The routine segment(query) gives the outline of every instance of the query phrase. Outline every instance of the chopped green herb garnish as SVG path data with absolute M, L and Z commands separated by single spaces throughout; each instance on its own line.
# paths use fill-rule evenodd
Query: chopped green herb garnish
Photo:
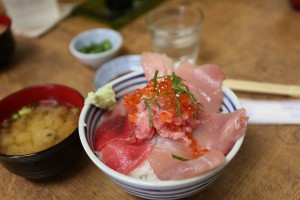
M 16 113 L 12 115 L 11 120 L 13 121 L 18 119 L 19 118 L 19 114 L 17 113 Z
M 199 110 L 199 104 L 193 94 L 189 91 L 187 86 L 183 82 L 182 78 L 173 73 L 171 75 L 163 76 L 158 76 L 158 72 L 156 69 L 154 76 L 144 88 L 131 95 L 128 95 L 124 105 L 131 110 L 132 108 L 132 113 L 138 112 L 133 110 L 137 108 L 136 106 L 139 102 L 143 102 L 145 110 L 148 111 L 149 126 L 152 127 L 153 125 L 153 117 L 160 117 L 156 119 L 159 119 L 167 123 L 172 123 L 172 119 L 174 119 L 177 117 L 182 118 L 184 115 L 188 117 L 196 117 Z M 157 111 L 157 107 L 165 111 Z M 172 128 L 181 128 L 176 125 Z
M 23 107 L 22 109 L 18 111 L 18 113 L 20 116 L 25 115 L 31 113 L 32 109 L 28 107 Z
M 176 155 L 172 154 L 172 158 L 182 161 L 187 161 L 190 160 Z
M 177 109 L 177 113 L 178 117 L 182 117 L 181 106 L 179 101 L 176 95 L 174 95 L 174 98 L 176 103 Z
M 154 80 L 154 91 L 158 90 L 157 89 L 157 80 L 158 70 L 156 70 L 155 73 L 153 80 Z
M 149 127 L 152 127 L 153 126 L 152 115 L 152 109 L 150 105 L 150 103 L 154 101 L 155 100 L 148 99 L 144 99 L 146 98 L 142 99 L 144 102 L 148 110 L 148 115 L 149 123 Z
M 89 46 L 81 48 L 78 50 L 82 53 L 86 53 L 87 54 L 94 53 L 98 53 L 106 51 L 112 48 L 111 42 L 109 40 L 105 40 L 97 44 L 92 44 Z
M 152 127 L 153 125 L 152 116 L 153 118 L 152 108 L 150 104 L 151 103 L 155 103 L 159 108 L 163 108 L 159 105 L 158 101 L 153 98 L 150 99 L 144 98 L 142 100 L 146 106 L 148 111 L 149 127 Z
M 188 90 L 186 88 L 184 84 L 182 79 L 173 72 L 172 75 L 158 77 L 158 70 L 156 70 L 153 79 L 153 85 L 154 83 L 153 90 L 157 93 L 156 95 L 151 97 L 152 98 L 143 98 L 142 100 L 145 104 L 148 111 L 149 124 L 151 128 L 153 124 L 152 118 L 153 116 L 152 110 L 151 103 L 155 103 L 158 107 L 162 108 L 161 107 L 158 102 L 159 100 L 160 102 L 160 95 L 169 95 L 169 99 L 170 98 L 174 97 L 175 103 L 176 108 L 177 106 L 177 113 L 178 117 L 182 117 L 181 103 L 180 102 L 178 98 L 182 98 L 182 94 L 186 94 L 191 100 L 196 109 L 198 109 L 198 104 L 196 99 L 192 93 Z M 162 92 L 157 90 L 158 78 L 166 78 L 166 77 L 171 79 L 172 80 L 172 84 L 171 86 L 173 90 L 172 92 Z M 175 105 L 170 105 L 165 108 L 167 108 Z
M 75 115 L 77 115 L 79 111 L 77 108 L 71 108 L 71 112 Z
M 196 108 L 197 110 L 198 108 L 198 104 L 196 99 L 192 93 L 188 90 L 186 88 L 184 84 L 182 79 L 173 72 L 172 75 L 168 76 L 173 80 L 172 87 L 173 89 L 177 91 L 177 94 L 180 98 L 182 95 L 182 93 L 187 94 Z M 175 95 L 176 104 L 178 111 L 177 110 L 178 116 L 181 116 L 181 112 L 180 103 L 178 102 L 177 95 L 176 97 Z
M 196 102 L 196 98 L 194 96 L 190 91 L 185 88 L 183 81 L 179 76 L 175 75 L 174 71 L 171 76 L 171 78 L 173 81 L 172 88 L 177 91 L 178 91 L 178 94 L 181 95 L 181 93 L 184 93 L 188 95 L 194 103 Z
M 131 141 L 134 134 L 135 134 L 134 130 L 132 131 L 131 132 L 129 138 L 125 146 L 125 149 Z

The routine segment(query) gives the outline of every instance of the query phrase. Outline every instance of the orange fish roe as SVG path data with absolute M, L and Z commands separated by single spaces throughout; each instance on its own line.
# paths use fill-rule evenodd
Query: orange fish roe
M 190 95 L 182 91 L 183 90 L 174 89 L 174 83 L 173 76 L 165 76 L 160 82 L 154 79 L 150 80 L 148 84 L 144 88 L 140 89 L 136 89 L 135 93 L 131 94 L 124 94 L 124 106 L 130 111 L 130 115 L 129 120 L 133 122 L 135 118 L 133 114 L 138 112 L 137 105 L 140 104 L 143 100 L 146 105 L 150 107 L 155 104 L 159 106 L 159 107 L 167 112 L 160 113 L 160 119 L 165 122 L 170 122 L 172 118 L 177 117 L 181 117 L 181 115 L 185 115 L 194 116 L 197 110 L 196 103 L 192 101 Z M 184 90 L 188 91 L 188 87 L 181 82 L 180 83 Z
M 192 151 L 194 158 L 197 158 L 201 156 L 210 150 L 206 149 L 208 148 L 200 149 L 197 147 L 197 141 L 191 136 L 193 135 L 189 135 L 189 137 L 191 140 L 191 144 L 189 146 Z
M 159 115 L 161 121 L 170 123 L 172 121 L 172 117 L 170 113 L 169 112 L 165 112 L 165 111 L 161 113 L 160 116 Z
M 190 147 L 195 157 L 201 156 L 207 150 L 201 150 L 197 149 L 197 144 L 195 140 L 191 137 L 191 132 L 185 132 L 186 128 L 190 126 L 190 122 L 194 120 L 198 111 L 198 104 L 192 93 L 189 90 L 187 86 L 183 83 L 182 79 L 174 74 L 166 76 L 160 78 L 156 78 L 157 72 L 153 79 L 151 79 L 145 87 L 140 89 L 136 89 L 134 93 L 124 95 L 124 105 L 128 110 L 128 120 L 136 124 L 139 114 L 138 105 L 143 103 L 148 111 L 149 119 L 149 123 L 150 127 L 153 127 L 153 121 L 154 115 L 160 122 L 158 123 L 163 123 L 165 128 L 174 133 L 183 132 L 186 136 L 191 142 Z M 179 124 L 178 121 L 182 121 Z

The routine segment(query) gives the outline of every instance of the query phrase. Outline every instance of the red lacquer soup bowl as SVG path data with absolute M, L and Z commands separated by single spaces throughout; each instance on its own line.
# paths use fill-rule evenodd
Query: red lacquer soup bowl
M 67 169 L 73 165 L 82 149 L 79 138 L 77 128 L 78 120 L 77 118 L 75 127 L 66 137 L 59 142 L 45 149 L 33 153 L 17 154 L 0 153 L 0 161 L 3 167 L 4 167 L 9 171 L 17 175 L 30 179 L 37 179 L 46 178 L 57 174 Z M 0 102 L 0 124 L 2 125 L 12 116 L 22 108 L 34 103 L 41 102 L 55 102 L 70 109 L 75 109 L 79 115 L 84 104 L 84 99 L 79 92 L 67 86 L 51 84 L 42 85 L 27 87 L 11 94 L 4 98 Z M 55 122 L 54 121 L 52 126 L 56 126 Z M 21 132 L 16 134 L 22 134 L 22 130 Z

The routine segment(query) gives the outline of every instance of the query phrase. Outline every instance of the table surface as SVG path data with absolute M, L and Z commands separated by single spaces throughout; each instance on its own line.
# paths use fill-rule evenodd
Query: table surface
M 205 16 L 201 50 L 197 64 L 215 63 L 221 66 L 228 78 L 286 84 L 300 85 L 300 12 L 293 9 L 288 0 L 262 0 L 242 1 L 238 0 L 214 1 L 208 0 L 194 1 L 174 0 L 165 2 L 159 6 L 166 4 L 184 3 L 191 4 L 204 12 Z M 244 142 L 239 152 L 219 178 L 206 189 L 187 199 L 300 199 L 300 126 L 294 125 L 249 125 Z M 16 51 L 8 67 L 0 72 L 0 99 L 11 93 L 24 87 L 37 84 L 52 83 L 64 84 L 75 88 L 85 97 L 89 91 L 95 90 L 94 83 L 95 70 L 88 67 L 76 60 L 69 51 L 68 46 L 72 38 L 79 33 L 89 29 L 109 26 L 94 20 L 79 16 L 70 16 L 61 22 L 50 31 L 41 37 L 32 39 L 16 36 Z M 0 193 L 1 199 L 11 199 L 18 200 L 29 199 L 33 200 L 46 199 L 140 199 L 127 193 L 112 183 L 92 162 L 85 153 L 81 153 L 79 162 L 68 171 L 61 175 L 46 180 L 32 181 L 13 175 L 0 166 Z M 152 51 L 149 36 L 143 15 L 119 30 L 125 40 L 119 55 L 132 54 L 139 54 L 145 51 Z M 291 97 L 250 93 L 236 92 L 239 97 L 257 99 L 291 99 Z M 65 0 L 62 2 L 83 2 L 79 0 Z M 1 4 L 0 9 L 4 10 Z

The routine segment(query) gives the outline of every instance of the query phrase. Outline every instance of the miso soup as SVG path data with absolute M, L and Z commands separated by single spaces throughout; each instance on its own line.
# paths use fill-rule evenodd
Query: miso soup
M 78 109 L 62 105 L 56 102 L 46 103 L 38 103 L 24 107 L 3 122 L 0 128 L 0 153 L 8 155 L 22 155 L 37 152 L 48 148 L 58 143 L 68 136 L 76 129 L 79 117 L 79 111 Z

